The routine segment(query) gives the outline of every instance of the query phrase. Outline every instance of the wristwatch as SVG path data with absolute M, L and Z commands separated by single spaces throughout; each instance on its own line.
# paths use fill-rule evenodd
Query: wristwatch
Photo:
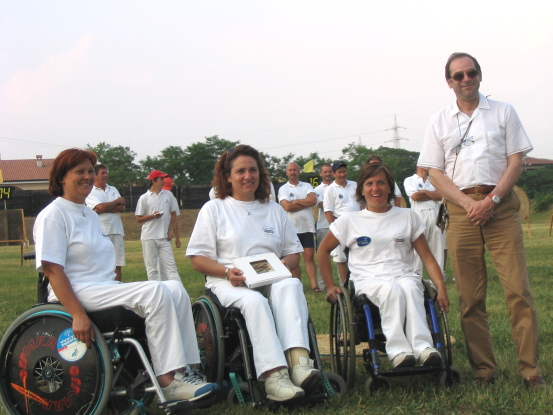
M 501 200 L 499 196 L 491 194 L 488 194 L 487 197 L 490 197 L 492 199 L 493 203 L 497 205 L 499 204 Z

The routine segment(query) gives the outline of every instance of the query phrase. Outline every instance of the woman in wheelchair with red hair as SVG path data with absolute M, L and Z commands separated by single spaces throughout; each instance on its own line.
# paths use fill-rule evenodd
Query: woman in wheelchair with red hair
M 365 294 L 380 310 L 383 333 L 386 338 L 386 352 L 393 368 L 414 366 L 418 364 L 424 366 L 441 364 L 441 355 L 434 347 L 426 316 L 421 272 L 415 268 L 415 253 L 420 256 L 431 280 L 437 288 L 437 298 L 440 310 L 449 311 L 449 301 L 440 268 L 430 250 L 423 232 L 424 226 L 414 211 L 393 206 L 394 194 L 394 180 L 388 167 L 383 163 L 365 164 L 358 177 L 356 195 L 358 201 L 366 204 L 366 208 L 340 217 L 332 224 L 318 251 L 318 263 L 326 288 L 328 302 L 336 302 L 341 289 L 334 285 L 329 254 L 338 245 L 349 249 L 348 263 L 350 271 L 350 280 L 354 283 L 356 295 Z
M 85 200 L 93 188 L 95 177 L 96 154 L 91 151 L 68 149 L 60 153 L 54 161 L 49 178 L 49 193 L 56 198 L 40 213 L 35 221 L 34 234 L 37 269 L 49 279 L 48 302 L 61 302 L 72 317 L 73 335 L 89 347 L 94 340 L 93 324 L 86 313 L 121 306 L 145 319 L 145 329 L 154 370 L 167 402 L 192 401 L 204 398 L 217 391 L 218 385 L 206 382 L 197 372 L 190 370 L 189 365 L 200 362 L 192 316 L 190 299 L 182 284 L 176 281 L 151 281 L 122 283 L 115 280 L 115 250 L 110 240 L 103 232 L 97 213 L 86 206 Z

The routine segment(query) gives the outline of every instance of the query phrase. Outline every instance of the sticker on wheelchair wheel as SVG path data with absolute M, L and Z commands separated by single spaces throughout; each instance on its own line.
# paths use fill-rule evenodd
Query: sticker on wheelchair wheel
M 58 339 L 57 346 L 58 351 L 61 357 L 67 361 L 71 361 L 71 362 L 79 360 L 86 354 L 87 349 L 86 344 L 80 341 L 75 337 L 71 328 L 69 328 L 62 332 Z

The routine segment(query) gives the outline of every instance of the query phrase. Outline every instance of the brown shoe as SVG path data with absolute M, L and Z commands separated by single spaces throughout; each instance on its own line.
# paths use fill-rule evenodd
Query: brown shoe
M 547 384 L 543 378 L 543 377 L 538 375 L 536 376 L 532 376 L 526 379 L 524 379 L 525 386 L 530 390 L 536 390 L 547 387 Z
M 495 382 L 495 378 L 493 377 L 475 377 L 474 382 L 475 385 L 479 387 L 487 387 L 493 385 Z

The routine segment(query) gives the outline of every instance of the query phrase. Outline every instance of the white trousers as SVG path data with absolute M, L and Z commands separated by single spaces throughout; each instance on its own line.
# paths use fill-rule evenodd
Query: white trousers
M 224 307 L 236 307 L 240 309 L 245 321 L 252 346 L 255 369 L 259 380 L 264 380 L 264 373 L 274 368 L 287 366 L 284 351 L 293 348 L 304 348 L 309 350 L 309 339 L 307 330 L 308 314 L 307 302 L 303 293 L 303 285 L 297 278 L 288 278 L 266 286 L 253 289 L 245 287 L 233 287 L 229 281 L 222 279 L 215 282 L 211 282 L 207 285 L 217 297 Z
M 421 277 L 404 276 L 393 278 L 368 278 L 354 281 L 356 295 L 365 294 L 380 310 L 382 329 L 386 339 L 386 351 L 390 360 L 400 353 L 404 352 L 413 353 L 417 359 L 426 347 L 434 347 L 432 337 L 428 326 L 424 304 L 424 293 Z
M 173 253 L 171 241 L 164 239 L 150 239 L 146 240 L 142 240 L 143 254 L 148 280 L 153 281 L 159 281 L 174 280 L 182 283 L 176 264 Z
M 97 311 L 116 306 L 121 306 L 134 312 L 145 319 L 145 328 L 154 371 L 159 376 L 184 367 L 191 364 L 196 364 L 200 362 L 192 314 L 190 298 L 181 282 L 169 281 L 145 281 L 105 285 L 93 285 L 81 290 L 76 295 L 87 312 Z
M 415 210 L 426 227 L 424 234 L 427 240 L 430 249 L 442 271 L 444 274 L 444 237 L 440 229 L 436 224 L 437 211 L 434 209 Z M 423 266 L 422 261 L 418 255 L 416 255 L 416 266 L 420 271 L 422 276 L 422 268 Z

